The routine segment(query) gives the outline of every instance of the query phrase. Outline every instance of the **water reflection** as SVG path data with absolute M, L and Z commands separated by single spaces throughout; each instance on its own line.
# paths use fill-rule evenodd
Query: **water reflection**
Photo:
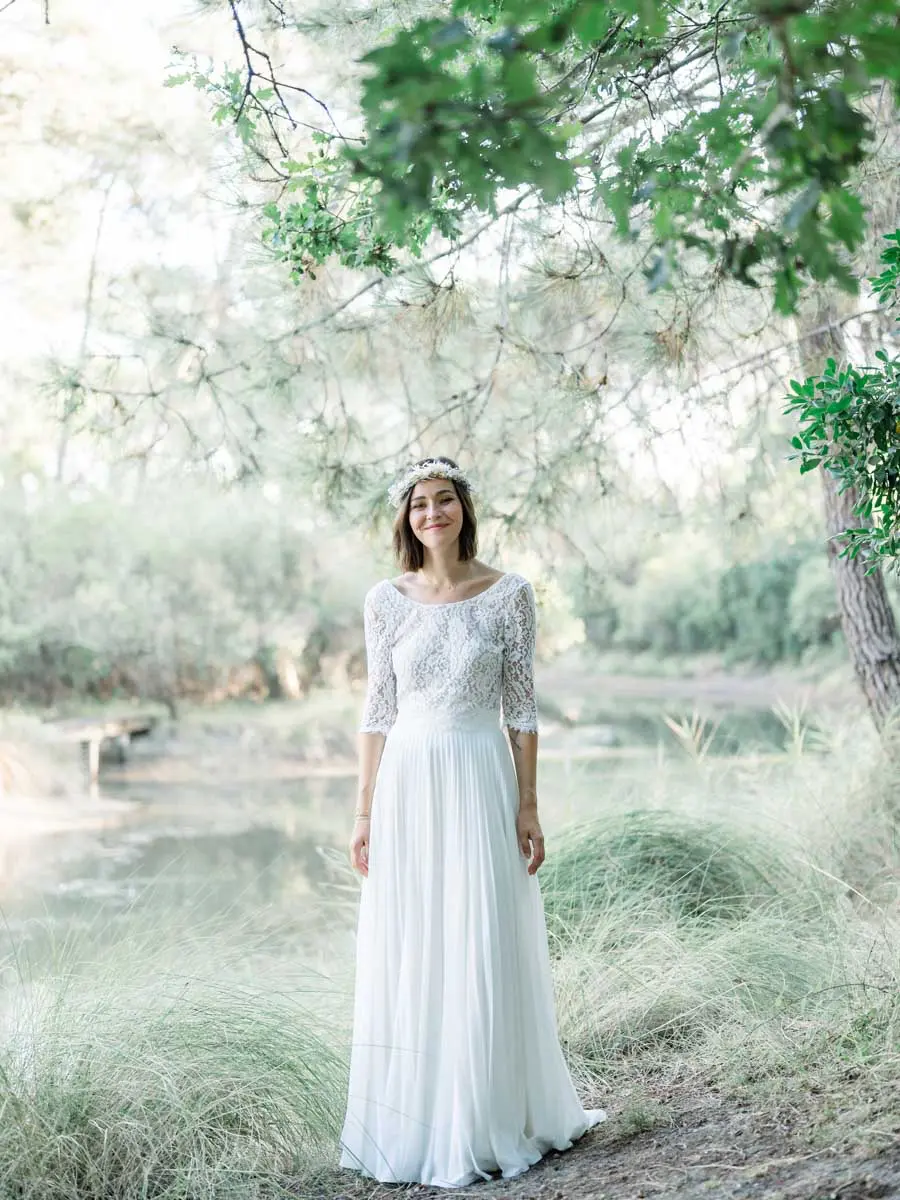
M 0 896 L 6 920 L 5 941 L 44 943 L 65 928 L 90 927 L 99 941 L 112 935 L 121 915 L 145 924 L 151 921 L 230 926 L 242 938 L 280 937 L 296 946 L 300 941 L 311 947 L 319 935 L 349 928 L 353 910 L 325 850 L 338 857 L 346 841 L 355 790 L 351 778 L 280 781 L 264 780 L 238 786 L 118 785 L 115 798 L 128 801 L 126 812 L 102 829 L 49 833 L 27 846 L 31 867 L 6 883 Z
M 164 780 L 174 763 L 160 758 L 156 783 L 149 772 L 134 770 L 140 781 L 105 783 L 102 798 L 116 802 L 105 820 L 98 809 L 98 826 L 45 834 L 22 844 L 23 862 L 0 882 L 0 902 L 5 920 L 0 949 L 29 945 L 38 959 L 65 930 L 87 929 L 93 942 L 120 935 L 123 920 L 185 927 L 216 924 L 246 939 L 297 955 L 315 956 L 347 947 L 354 923 L 357 881 L 346 865 L 346 847 L 355 800 L 356 782 L 352 769 L 335 777 L 271 778 L 273 764 L 257 763 L 255 777 L 242 778 L 220 760 L 215 779 L 199 770 L 200 781 Z M 538 774 L 545 833 L 611 803 L 643 805 L 648 799 L 647 776 L 661 754 L 684 757 L 662 719 L 659 705 L 609 713 L 598 702 L 595 729 L 548 731 Z M 781 747 L 785 731 L 770 712 L 731 712 L 719 724 L 710 752 L 727 755 L 746 745 L 772 750 Z M 616 737 L 606 740 L 596 735 L 608 718 Z M 609 758 L 591 759 L 590 751 L 611 747 Z M 587 751 L 584 761 L 569 755 Z M 234 765 L 247 772 L 247 760 Z

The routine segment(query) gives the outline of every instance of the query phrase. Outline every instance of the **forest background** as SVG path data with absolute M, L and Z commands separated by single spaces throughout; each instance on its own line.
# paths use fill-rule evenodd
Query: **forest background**
M 431 265 L 412 258 L 396 279 L 328 261 L 284 265 L 286 237 L 275 198 L 290 198 L 292 187 L 234 133 L 235 105 L 222 102 L 220 77 L 242 93 L 241 48 L 228 5 L 134 5 L 111 21 L 59 2 L 45 25 L 41 6 L 21 4 L 4 14 L 3 344 L 2 367 L 0 682 L 4 696 L 51 704 L 73 697 L 153 696 L 173 708 L 181 698 L 299 696 L 319 683 L 358 682 L 365 673 L 359 614 L 363 583 L 391 570 L 384 490 L 401 462 L 423 453 L 450 452 L 485 479 L 482 550 L 533 575 L 542 603 L 541 659 L 577 646 L 611 669 L 688 669 L 846 663 L 834 586 L 828 571 L 819 482 L 788 460 L 797 420 L 783 413 L 788 380 L 802 373 L 802 316 L 774 311 L 771 292 L 725 279 L 711 289 L 704 270 L 683 269 L 656 291 L 646 245 L 617 241 L 611 220 L 576 199 L 555 210 L 524 204 Z M 266 4 L 254 10 L 284 75 L 329 98 L 329 121 L 351 125 L 360 68 L 351 61 L 410 14 L 390 6 L 312 14 L 299 32 L 280 28 Z M 864 183 L 879 209 L 853 264 L 861 275 L 874 271 L 895 203 L 878 184 L 893 170 L 893 126 L 884 124 Z M 326 154 L 300 114 L 291 129 L 294 159 Z M 845 326 L 868 354 L 877 334 L 861 321 Z M 866 288 L 854 305 L 871 323 L 877 304 Z

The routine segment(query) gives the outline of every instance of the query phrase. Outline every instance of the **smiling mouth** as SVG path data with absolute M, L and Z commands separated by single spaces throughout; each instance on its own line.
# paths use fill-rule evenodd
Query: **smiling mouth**
M 447 527 L 446 524 L 441 524 L 437 525 L 430 525 L 425 527 L 426 531 L 427 530 L 442 528 Z

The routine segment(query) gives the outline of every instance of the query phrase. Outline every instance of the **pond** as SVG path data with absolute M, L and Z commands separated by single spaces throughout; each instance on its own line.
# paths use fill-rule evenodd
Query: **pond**
M 8 857 L 0 883 L 5 948 L 39 963 L 72 931 L 81 931 L 95 944 L 121 936 L 121 923 L 229 928 L 249 940 L 320 963 L 348 948 L 353 931 L 357 882 L 346 862 L 346 844 L 355 803 L 355 774 L 351 766 L 342 774 L 297 776 L 297 763 L 281 773 L 277 762 L 260 762 L 249 779 L 246 761 L 230 772 L 226 748 L 215 772 L 179 779 L 177 770 L 154 770 L 154 748 L 149 744 L 138 753 L 143 770 L 106 774 L 96 823 L 26 840 Z M 568 823 L 630 797 L 639 806 L 643 780 L 664 755 L 672 767 L 689 759 L 663 720 L 661 706 L 648 703 L 597 712 L 595 725 L 569 730 L 548 726 L 540 760 L 539 791 L 542 820 L 551 853 L 553 833 Z M 734 755 L 742 748 L 778 752 L 785 732 L 770 711 L 737 710 L 718 716 L 710 754 Z M 102 812 L 107 801 L 118 802 L 107 817 Z M 89 801 L 79 802 L 81 818 Z

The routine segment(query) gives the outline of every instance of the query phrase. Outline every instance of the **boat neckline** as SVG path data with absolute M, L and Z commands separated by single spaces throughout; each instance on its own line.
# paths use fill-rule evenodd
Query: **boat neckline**
M 419 607 L 448 607 L 468 603 L 479 598 L 492 590 L 510 576 L 513 572 L 506 571 L 492 583 L 474 595 L 460 600 L 441 602 L 424 602 L 413 599 L 401 591 L 390 579 L 386 581 L 394 592 L 406 601 Z

